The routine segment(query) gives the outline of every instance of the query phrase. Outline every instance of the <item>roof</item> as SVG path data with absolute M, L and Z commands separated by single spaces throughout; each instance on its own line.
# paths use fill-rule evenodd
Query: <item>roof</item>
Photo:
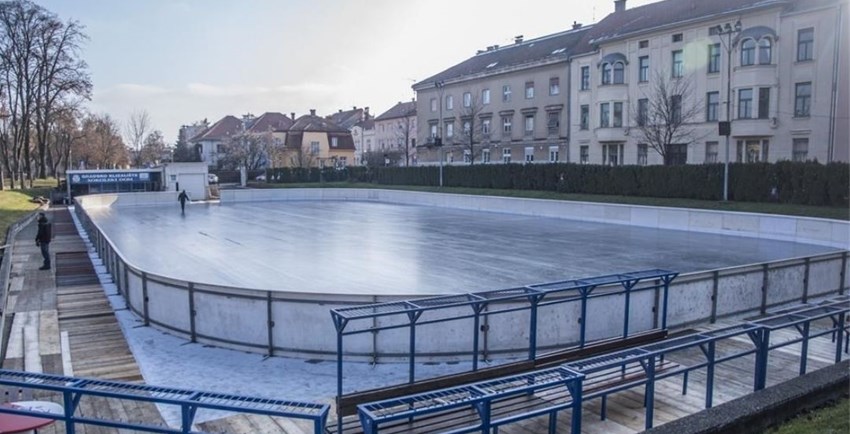
M 508 68 L 546 60 L 567 60 L 572 53 L 573 48 L 581 41 L 583 37 L 591 27 L 583 27 L 581 28 L 545 36 L 499 48 L 489 49 L 470 58 L 437 74 L 422 80 L 413 88 L 416 89 L 420 86 L 429 85 L 435 82 L 449 80 L 486 72 L 496 72 Z
M 337 137 L 337 146 L 330 150 L 355 150 L 353 138 L 347 130 L 343 132 L 328 132 L 328 143 L 330 146 L 331 138 Z M 301 149 L 303 142 L 303 136 L 304 132 L 298 131 L 300 132 L 290 132 L 286 137 L 285 142 L 285 146 L 290 148 Z
M 374 129 L 374 118 L 370 117 L 369 118 L 361 121 L 356 124 L 356 126 L 360 127 L 366 130 Z
M 190 142 L 194 142 L 204 140 L 222 140 L 240 132 L 243 125 L 242 121 L 231 115 L 227 115 L 202 132 L 191 139 Z
M 577 53 L 592 51 L 597 44 L 634 34 L 674 25 L 680 25 L 685 22 L 708 19 L 714 16 L 720 17 L 727 14 L 749 10 L 788 5 L 789 0 L 664 0 L 609 14 L 586 33 L 583 43 L 575 48 Z
M 293 120 L 281 113 L 275 112 L 267 112 L 255 119 L 253 123 L 247 132 L 252 133 L 260 133 L 274 131 L 286 130 L 293 124 Z
M 304 132 L 328 132 L 349 133 L 348 129 L 340 126 L 333 122 L 325 118 L 311 114 L 299 117 L 289 129 L 289 133 Z
M 351 110 L 345 111 L 340 110 L 339 112 L 326 116 L 327 119 L 341 127 L 348 129 L 355 125 L 363 119 L 363 108 L 355 108 Z
M 398 118 L 405 118 L 417 115 L 416 114 L 416 104 L 414 100 L 409 102 L 400 102 L 374 119 L 376 121 L 380 121 Z

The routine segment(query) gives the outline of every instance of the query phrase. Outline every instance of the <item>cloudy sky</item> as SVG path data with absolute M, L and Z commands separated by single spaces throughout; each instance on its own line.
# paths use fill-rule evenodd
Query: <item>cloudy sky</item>
M 399 101 L 412 99 L 411 84 L 466 59 L 487 46 L 511 44 L 515 35 L 524 35 L 527 39 L 568 29 L 574 20 L 589 25 L 613 11 L 613 0 L 525 0 L 520 2 L 495 0 L 139 0 L 35 0 L 62 18 L 79 20 L 85 27 L 89 38 L 82 57 L 88 62 L 95 89 L 89 110 L 108 114 L 125 123 L 132 111 L 147 110 L 155 128 L 163 131 L 168 142 L 175 140 L 180 125 L 206 118 L 213 122 L 225 115 L 260 114 L 266 111 L 303 114 L 312 108 L 325 115 L 345 108 L 369 106 L 372 113 L 379 114 Z M 651 0 L 628 0 L 627 8 L 645 4 Z

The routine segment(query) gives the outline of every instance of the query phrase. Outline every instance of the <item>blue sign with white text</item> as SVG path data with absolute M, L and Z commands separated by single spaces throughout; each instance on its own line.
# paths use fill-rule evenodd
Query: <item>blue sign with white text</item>
M 150 172 L 102 172 L 100 173 L 76 173 L 71 175 L 71 183 L 76 184 L 91 184 L 114 183 L 125 183 L 146 182 L 150 182 Z

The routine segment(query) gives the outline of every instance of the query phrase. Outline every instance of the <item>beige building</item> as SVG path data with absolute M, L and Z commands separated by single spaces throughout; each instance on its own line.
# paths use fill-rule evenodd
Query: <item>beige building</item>
M 837 119 L 848 119 L 847 48 L 840 48 L 841 30 L 847 23 L 847 2 L 823 0 L 773 1 L 746 0 L 701 2 L 669 0 L 627 10 L 625 0 L 616 1 L 616 10 L 588 31 L 586 52 L 572 58 L 571 139 L 570 161 L 595 164 L 663 164 L 665 157 L 670 164 L 726 162 L 726 137 L 719 134 L 718 122 L 727 120 L 727 93 L 731 126 L 729 158 L 732 163 L 789 160 L 848 161 L 848 127 Z M 682 121 L 677 131 L 670 133 L 669 147 L 647 138 L 643 130 L 653 130 L 653 107 L 665 99 L 658 96 L 661 80 L 670 95 L 669 115 Z
M 353 164 L 354 160 L 355 149 L 351 132 L 327 119 L 315 114 L 315 110 L 310 109 L 310 114 L 299 117 L 286 132 L 286 137 L 283 163 L 284 167 L 322 168 L 329 167 L 345 167 Z
M 417 165 L 416 147 L 417 139 L 417 130 L 416 101 L 409 102 L 399 102 L 388 110 L 374 119 L 374 126 L 376 147 L 374 152 L 385 154 L 393 153 L 399 160 L 391 163 L 402 166 Z
M 445 163 L 548 162 L 566 161 L 568 140 L 568 121 L 569 58 L 587 30 L 577 25 L 572 30 L 527 41 L 518 36 L 513 44 L 506 47 L 492 46 L 463 62 L 420 82 L 413 86 L 417 94 L 417 119 L 420 162 L 434 164 L 442 153 Z M 442 147 L 433 146 L 441 141 Z
M 849 18 L 846 0 L 715 0 L 711 1 L 667 0 L 629 9 L 625 0 L 616 0 L 615 11 L 596 24 L 524 42 L 521 37 L 508 47 L 494 46 L 413 86 L 416 92 L 421 162 L 436 163 L 441 154 L 447 163 L 469 161 L 489 163 L 562 161 L 595 164 L 697 164 L 726 161 L 726 137 L 719 134 L 720 121 L 730 120 L 729 161 L 749 162 L 789 160 L 850 161 L 848 64 L 847 47 L 842 47 Z M 645 126 L 677 124 L 667 140 L 648 140 Z M 666 121 L 652 106 L 667 105 Z M 668 97 L 658 97 L 659 86 L 668 90 Z

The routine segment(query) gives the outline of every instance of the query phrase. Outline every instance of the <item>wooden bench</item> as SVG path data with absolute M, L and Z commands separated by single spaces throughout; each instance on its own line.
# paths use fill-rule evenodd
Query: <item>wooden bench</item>
M 534 360 L 521 361 L 475 371 L 438 377 L 413 383 L 359 392 L 342 396 L 338 401 L 337 415 L 342 418 L 342 431 L 347 434 L 363 433 L 361 422 L 354 416 L 358 405 L 418 394 L 454 387 L 461 384 L 468 384 L 530 372 L 536 370 L 555 367 L 568 362 L 660 341 L 667 337 L 667 330 L 652 330 L 647 332 L 637 333 L 627 338 L 618 338 L 603 340 L 591 343 L 582 348 L 571 348 L 541 355 Z M 465 410 L 466 414 L 462 411 L 451 414 L 429 415 L 423 418 L 417 418 L 416 428 L 412 428 L 407 422 L 403 424 L 407 432 L 433 432 L 439 431 L 440 427 L 448 427 L 470 418 L 478 418 L 472 410 Z M 504 417 L 525 411 L 534 411 L 534 406 L 539 403 L 527 398 L 514 397 L 499 402 L 499 406 L 493 410 Z M 549 391 L 544 395 L 534 394 L 544 400 L 561 400 L 569 397 L 568 391 L 564 390 L 559 394 Z M 328 425 L 328 432 L 336 432 L 338 421 Z M 393 432 L 392 424 L 381 427 L 381 432 Z M 426 428 L 420 431 L 419 427 Z
M 638 363 L 631 363 L 626 365 L 592 373 L 586 376 L 583 385 L 583 398 L 585 402 L 597 397 L 601 397 L 602 401 L 600 413 L 601 420 L 605 420 L 607 416 L 607 395 L 642 384 L 647 380 L 646 370 Z M 682 366 L 668 359 L 657 358 L 654 369 L 656 375 L 672 371 Z

